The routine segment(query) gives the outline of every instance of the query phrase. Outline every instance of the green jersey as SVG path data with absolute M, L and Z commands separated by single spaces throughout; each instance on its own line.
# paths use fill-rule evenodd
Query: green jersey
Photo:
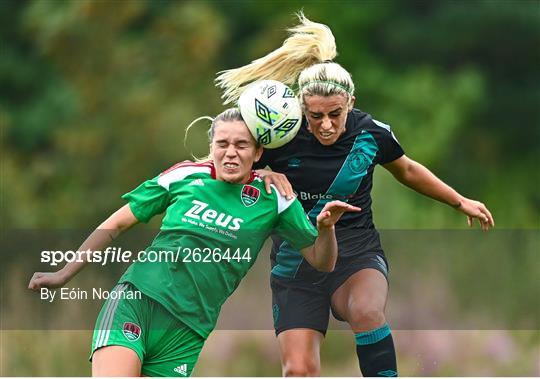
M 147 181 L 122 197 L 127 200 L 134 215 L 139 221 L 146 222 L 155 215 L 165 212 L 160 231 L 146 251 L 146 258 L 133 263 L 119 281 L 130 282 L 142 292 L 162 305 L 172 314 L 205 338 L 214 328 L 222 305 L 236 288 L 254 262 L 267 237 L 275 232 L 297 249 L 301 249 L 313 244 L 318 233 L 309 221 L 297 199 L 288 200 L 279 194 L 275 187 L 271 194 L 266 193 L 264 182 L 253 171 L 248 184 L 232 184 L 217 180 L 212 162 L 196 163 L 186 161 L 178 164 L 151 180 Z

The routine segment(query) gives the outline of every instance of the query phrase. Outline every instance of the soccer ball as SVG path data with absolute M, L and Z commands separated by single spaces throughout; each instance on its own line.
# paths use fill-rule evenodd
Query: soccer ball
M 287 86 L 279 81 L 271 80 L 261 80 L 253 83 L 248 86 L 241 95 L 238 102 L 238 106 L 244 120 L 253 136 L 263 147 L 271 149 L 281 147 L 293 139 L 299 131 L 301 125 L 302 115 L 300 104 L 293 91 Z

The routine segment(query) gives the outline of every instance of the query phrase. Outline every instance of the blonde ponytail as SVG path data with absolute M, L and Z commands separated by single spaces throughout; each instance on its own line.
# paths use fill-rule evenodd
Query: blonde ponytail
M 282 46 L 265 56 L 256 60 L 245 66 L 219 72 L 216 81 L 216 86 L 224 90 L 222 97 L 225 104 L 233 103 L 237 101 L 244 88 L 253 81 L 264 79 L 271 79 L 280 81 L 290 86 L 294 85 L 301 71 L 308 67 L 334 58 L 337 54 L 335 40 L 331 31 L 326 25 L 313 22 L 307 19 L 302 12 L 297 13 L 300 24 L 287 30 L 291 34 L 284 42 Z

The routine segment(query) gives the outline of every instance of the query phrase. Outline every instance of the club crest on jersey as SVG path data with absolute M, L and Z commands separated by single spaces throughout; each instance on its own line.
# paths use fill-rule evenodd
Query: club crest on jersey
M 123 333 L 126 338 L 130 341 L 133 342 L 139 339 L 140 337 L 141 332 L 141 328 L 136 324 L 131 322 L 125 322 L 123 325 Z
M 250 185 L 244 185 L 242 189 L 241 196 L 241 200 L 244 205 L 244 206 L 249 207 L 255 204 L 258 200 L 260 196 L 260 190 Z
M 357 150 L 352 152 L 352 154 L 349 158 L 348 163 L 350 168 L 352 172 L 359 174 L 360 174 L 367 170 L 369 167 L 371 163 L 369 159 L 363 153 L 360 149 Z

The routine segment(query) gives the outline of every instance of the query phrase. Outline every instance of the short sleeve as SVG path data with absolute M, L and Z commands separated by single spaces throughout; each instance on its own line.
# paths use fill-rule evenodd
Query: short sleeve
M 318 234 L 317 229 L 311 224 L 300 203 L 296 198 L 286 204 L 287 208 L 280 213 L 278 223 L 275 229 L 276 233 L 282 238 L 286 240 L 290 245 L 299 250 L 314 244 Z
M 377 144 L 379 147 L 379 155 L 377 159 L 377 163 L 381 164 L 385 164 L 393 161 L 399 158 L 404 155 L 404 151 L 391 129 L 390 126 L 376 120 L 372 120 L 378 127 L 378 133 L 374 133 Z
M 127 193 L 122 196 L 123 199 L 127 200 L 133 213 L 138 220 L 146 223 L 155 215 L 163 213 L 168 207 L 170 198 L 169 191 L 158 183 L 159 176 L 155 178 L 144 182 L 132 191 Z

